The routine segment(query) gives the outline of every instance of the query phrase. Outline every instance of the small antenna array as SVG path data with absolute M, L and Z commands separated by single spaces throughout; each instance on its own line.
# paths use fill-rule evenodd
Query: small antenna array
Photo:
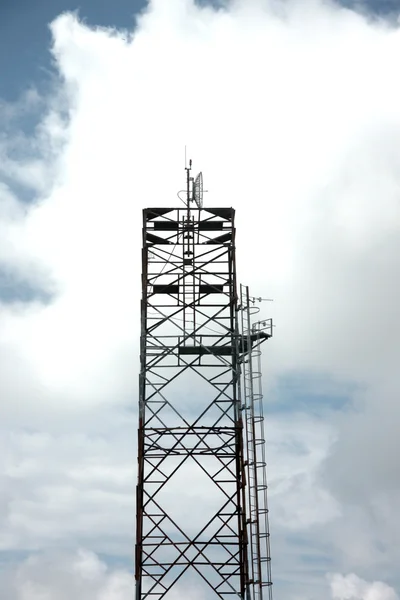
M 196 178 L 192 177 L 190 173 L 192 166 L 192 160 L 189 160 L 189 166 L 185 168 L 187 175 L 186 203 L 186 206 L 190 208 L 190 203 L 194 202 L 200 210 L 203 206 L 203 196 L 204 192 L 203 187 L 203 177 L 202 172 L 199 172 Z

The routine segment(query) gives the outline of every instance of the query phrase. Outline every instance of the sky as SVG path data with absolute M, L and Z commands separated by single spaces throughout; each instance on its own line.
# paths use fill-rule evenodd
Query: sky
M 137 389 L 140 280 L 141 209 L 146 206 L 175 204 L 177 191 L 184 186 L 184 145 L 188 148 L 195 170 L 203 170 L 207 205 L 236 207 L 238 277 L 255 295 L 274 300 L 261 306 L 266 317 L 273 317 L 276 328 L 263 354 L 274 595 L 281 600 L 399 600 L 399 431 L 398 343 L 400 191 L 400 83 L 396 75 L 400 41 L 397 1 L 336 4 L 327 0 L 231 0 L 221 4 L 186 0 L 102 3 L 86 0 L 78 6 L 59 0 L 32 3 L 4 0 L 0 6 L 0 357 L 0 589 L 5 600 L 127 600 L 132 594 L 136 467 Z M 178 587 L 172 599 L 210 600 L 206 590 Z

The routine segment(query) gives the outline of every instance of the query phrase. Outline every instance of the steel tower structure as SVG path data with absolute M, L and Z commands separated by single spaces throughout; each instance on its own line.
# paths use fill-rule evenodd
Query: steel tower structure
M 207 598 L 258 600 L 271 596 L 271 579 L 265 450 L 261 381 L 261 343 L 272 335 L 272 320 L 253 322 L 258 309 L 246 286 L 237 290 L 236 276 L 234 208 L 202 208 L 202 174 L 194 180 L 190 175 L 191 160 L 188 167 L 185 206 L 176 208 L 148 208 L 143 211 L 141 330 L 139 398 L 137 513 L 135 561 L 136 600 L 173 598 L 173 590 L 186 576 L 197 575 L 209 590 Z

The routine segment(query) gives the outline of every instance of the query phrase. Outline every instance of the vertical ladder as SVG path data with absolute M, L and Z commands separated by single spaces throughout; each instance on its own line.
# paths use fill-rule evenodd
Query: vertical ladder
M 271 320 L 259 322 L 252 324 L 252 316 L 259 312 L 259 308 L 251 304 L 248 287 L 240 285 L 241 327 L 241 340 L 243 407 L 245 414 L 246 453 L 247 495 L 247 517 L 249 552 L 249 583 L 252 593 L 252 600 L 261 600 L 266 597 L 272 600 L 272 590 L 269 523 L 268 515 L 266 461 L 265 446 L 263 404 L 261 369 L 260 333 L 267 328 L 272 328 Z M 264 588 L 268 588 L 268 596 L 263 595 Z
M 187 212 L 182 221 L 184 246 L 183 263 L 184 272 L 194 273 L 190 278 L 185 275 L 182 279 L 182 299 L 185 305 L 183 312 L 183 329 L 185 337 L 184 343 L 190 345 L 195 343 L 194 336 L 194 332 L 196 328 L 196 311 L 195 307 L 196 297 L 196 280 L 194 268 L 195 253 L 194 252 L 194 217 L 191 215 L 188 203 Z

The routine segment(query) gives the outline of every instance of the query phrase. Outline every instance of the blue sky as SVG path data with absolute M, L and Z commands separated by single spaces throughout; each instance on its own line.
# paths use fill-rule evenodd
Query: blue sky
M 37 85 L 46 81 L 50 67 L 49 60 L 48 47 L 51 39 L 48 24 L 61 13 L 67 11 L 78 11 L 81 18 L 93 25 L 132 29 L 135 14 L 147 4 L 144 0 L 114 0 L 110 2 L 106 1 L 84 0 L 79 3 L 66 0 L 36 0 L 32 3 L 25 0 L 3 0 L 0 5 L 0 97 L 9 101 L 14 101 L 29 85 Z
M 0 396 L 0 531 L 0 586 L 9 586 L 9 600 L 25 600 L 23 585 L 34 584 L 38 596 L 64 600 L 63 587 L 68 580 L 70 598 L 104 600 L 104 591 L 121 586 L 115 600 L 131 599 L 131 580 L 136 428 L 138 309 L 140 273 L 140 208 L 153 203 L 170 204 L 182 183 L 183 146 L 188 142 L 196 168 L 204 170 L 209 203 L 233 204 L 237 210 L 238 273 L 256 296 L 273 297 L 274 338 L 264 345 L 268 459 L 270 482 L 273 575 L 280 600 L 313 600 L 328 596 L 343 600 L 351 587 L 357 600 L 398 600 L 400 590 L 397 509 L 400 493 L 397 463 L 398 367 L 397 292 L 399 215 L 400 89 L 395 77 L 400 35 L 317 0 L 286 1 L 291 19 L 282 20 L 270 8 L 274 3 L 244 0 L 242 12 L 181 14 L 179 0 L 158 0 L 137 35 L 137 44 L 86 25 L 132 30 L 136 14 L 145 4 L 126 0 L 81 2 L 4 0 L 0 6 L 0 119 L 0 358 Z M 182 90 L 183 73 L 193 71 L 202 83 L 189 98 Z M 398 2 L 364 2 L 372 17 L 394 10 Z M 38 88 L 39 100 L 25 113 L 18 100 L 28 88 Z M 50 62 L 51 22 L 57 58 Z M 373 588 L 375 580 L 398 589 Z M 58 15 L 76 9 L 80 17 Z M 262 205 L 258 175 L 262 173 Z

